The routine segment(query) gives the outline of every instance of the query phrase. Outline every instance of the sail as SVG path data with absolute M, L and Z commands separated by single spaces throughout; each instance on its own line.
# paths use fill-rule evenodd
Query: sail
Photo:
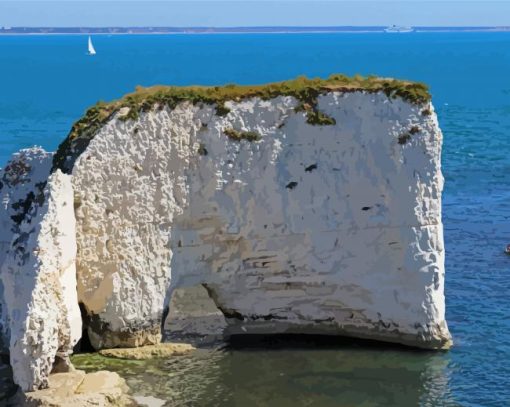
M 96 52 L 92 43 L 91 37 L 89 35 L 88 42 L 88 51 L 89 55 L 95 55 L 96 53 Z

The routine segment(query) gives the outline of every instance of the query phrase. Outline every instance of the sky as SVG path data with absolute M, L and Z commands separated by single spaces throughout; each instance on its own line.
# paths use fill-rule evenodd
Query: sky
M 92 26 L 96 27 L 113 26 L 172 26 L 179 27 L 202 26 L 222 27 L 243 26 L 344 26 L 348 25 L 363 26 L 372 25 L 385 26 L 394 24 L 416 26 L 510 26 L 510 0 L 486 1 L 449 0 L 445 1 L 421 0 L 379 1 L 369 0 L 346 1 L 342 0 L 321 1 L 265 0 L 234 0 L 230 1 L 198 0 L 127 1 L 123 0 L 92 1 L 72 0 L 58 1 L 36 0 L 0 0 L 0 26 L 42 26 L 55 27 Z

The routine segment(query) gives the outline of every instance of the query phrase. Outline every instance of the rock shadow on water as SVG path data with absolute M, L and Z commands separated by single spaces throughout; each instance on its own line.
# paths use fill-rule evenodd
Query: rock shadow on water
M 229 371 L 222 375 L 226 387 L 231 387 L 231 380 L 244 384 L 244 391 L 238 388 L 232 395 L 232 405 L 242 404 L 295 405 L 346 406 L 355 405 L 400 406 L 423 405 L 447 405 L 450 399 L 447 374 L 448 355 L 410 348 L 399 345 L 344 337 L 312 335 L 238 335 L 231 337 L 225 351 L 230 353 L 230 357 L 225 361 Z
M 185 405 L 204 406 L 370 406 L 456 405 L 450 393 L 448 373 L 449 354 L 418 350 L 401 346 L 348 338 L 296 334 L 290 335 L 249 335 L 232 337 L 219 348 L 201 348 L 182 356 L 141 361 L 116 360 L 94 355 L 84 357 L 74 356 L 74 362 L 79 368 L 106 369 L 118 372 L 125 378 L 134 395 L 141 397 L 154 397 L 165 402 L 165 406 Z
M 231 349 L 246 350 L 252 349 L 269 350 L 286 350 L 290 349 L 315 350 L 346 350 L 351 349 L 376 350 L 381 351 L 390 350 L 404 352 L 409 352 L 419 354 L 427 354 L 431 355 L 437 352 L 437 350 L 429 350 L 418 348 L 413 348 L 402 344 L 350 337 L 333 335 L 305 334 L 292 333 L 290 334 L 236 334 L 230 335 L 226 341 L 226 346 Z

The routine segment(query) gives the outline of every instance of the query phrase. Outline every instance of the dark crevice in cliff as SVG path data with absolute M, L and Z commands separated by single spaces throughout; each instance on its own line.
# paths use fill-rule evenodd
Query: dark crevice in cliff
M 305 168 L 305 172 L 311 172 L 316 169 L 317 169 L 317 164 L 314 164 L 310 165 Z
M 45 198 L 44 190 L 46 186 L 47 182 L 41 182 L 35 184 L 35 193 L 31 190 L 24 199 L 14 203 L 11 206 L 11 208 L 18 212 L 10 217 L 16 225 L 20 225 L 25 219 L 28 214 L 33 208 L 42 206 L 44 204 Z
M 87 325 L 84 321 L 88 321 L 87 311 L 83 303 L 79 303 L 79 306 L 83 323 L 82 330 L 82 335 L 80 339 L 76 344 L 73 349 L 73 353 L 86 353 L 95 352 L 95 349 L 93 347 L 89 338 L 88 332 Z
M 405 144 L 409 141 L 411 140 L 412 136 L 420 132 L 421 131 L 420 127 L 416 126 L 412 126 L 409 130 L 409 131 L 405 133 L 400 135 L 398 138 L 398 142 L 400 145 L 404 145 Z

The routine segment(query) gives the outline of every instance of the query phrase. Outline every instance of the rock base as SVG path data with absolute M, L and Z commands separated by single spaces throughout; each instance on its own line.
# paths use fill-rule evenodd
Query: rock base
M 162 343 L 157 345 L 153 345 L 135 348 L 126 348 L 104 349 L 98 352 L 103 356 L 124 359 L 142 360 L 160 357 L 180 356 L 188 353 L 195 349 L 194 347 L 188 344 Z
M 144 329 L 130 329 L 122 332 L 109 330 L 98 318 L 92 319 L 87 320 L 88 330 L 88 337 L 93 348 L 97 350 L 113 348 L 129 348 L 153 345 L 158 345 L 161 341 L 161 331 L 159 325 Z M 153 325 L 157 325 L 155 321 Z
M 78 407 L 93 406 L 100 407 L 119 406 L 124 406 L 128 407 L 137 405 L 134 401 L 128 394 L 128 388 L 124 380 L 118 374 L 107 371 L 101 371 L 87 374 L 83 371 L 77 370 L 73 372 L 53 374 L 49 376 L 49 388 L 32 392 L 22 393 L 20 390 L 10 401 L 8 406 L 53 407 Z
M 190 343 L 196 346 L 211 345 L 224 340 L 224 331 L 227 327 L 227 323 L 224 315 L 217 307 L 205 288 L 201 284 L 195 286 L 179 288 L 173 291 L 169 308 L 169 312 L 164 324 L 164 333 L 163 337 L 169 342 Z

